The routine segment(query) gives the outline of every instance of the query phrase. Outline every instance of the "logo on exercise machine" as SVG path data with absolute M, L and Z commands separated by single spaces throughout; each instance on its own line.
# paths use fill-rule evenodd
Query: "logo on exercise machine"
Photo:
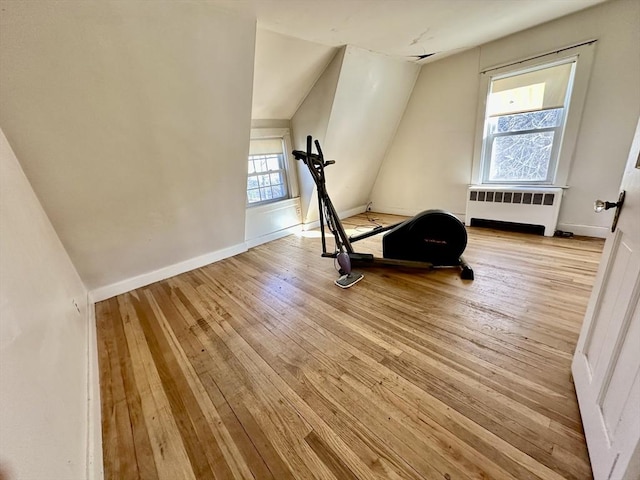
M 426 238 L 422 239 L 427 243 L 434 244 L 446 245 L 447 243 L 447 241 L 446 240 L 430 238 Z

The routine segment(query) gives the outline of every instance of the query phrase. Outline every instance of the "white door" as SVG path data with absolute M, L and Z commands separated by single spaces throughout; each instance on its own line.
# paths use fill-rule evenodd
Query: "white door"
M 572 370 L 594 476 L 596 480 L 640 480 L 640 474 L 640 200 L 640 123 L 639 119 L 621 187 L 626 194 L 615 232 L 606 239 L 603 255 L 585 317 L 572 366 Z M 613 209 L 604 214 L 614 216 Z

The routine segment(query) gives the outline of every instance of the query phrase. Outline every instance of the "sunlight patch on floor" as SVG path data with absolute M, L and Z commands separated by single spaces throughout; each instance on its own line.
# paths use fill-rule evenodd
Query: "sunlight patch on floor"
M 311 230 L 309 231 L 303 231 L 297 232 L 294 234 L 298 237 L 307 238 L 320 238 L 321 234 L 319 230 Z

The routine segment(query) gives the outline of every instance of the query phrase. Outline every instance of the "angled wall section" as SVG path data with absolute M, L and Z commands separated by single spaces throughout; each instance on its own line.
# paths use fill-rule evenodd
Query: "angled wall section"
M 366 206 L 384 156 L 395 134 L 419 72 L 419 66 L 412 62 L 401 60 L 348 45 L 345 55 L 324 145 L 324 150 L 329 157 L 336 160 L 336 165 L 327 170 L 328 190 L 338 211 L 350 211 Z
M 87 478 L 86 462 L 87 448 L 87 332 L 91 306 L 87 306 L 87 292 L 45 213 L 4 135 L 0 129 L 0 471 L 1 478 L 59 478 L 80 480 Z
M 466 203 L 466 190 L 470 180 L 471 162 L 476 121 L 476 106 L 479 82 L 477 68 L 479 52 L 477 48 L 423 66 L 396 135 L 392 142 L 383 162 L 371 195 L 374 211 L 405 215 L 414 215 L 424 210 L 435 208 L 445 209 L 457 215 L 464 215 Z
M 256 20 L 222 12 L 207 2 L 90 2 L 78 1 L 52 2 L 36 0 L 27 2 L 4 2 L 0 26 L 0 124 L 23 165 L 24 170 L 82 279 L 91 291 L 148 274 L 164 267 L 244 245 L 246 189 L 246 160 L 249 146 Z
M 320 140 L 326 158 L 336 160 L 336 164 L 326 169 L 327 189 L 337 210 L 341 212 L 363 211 L 368 199 L 382 161 L 404 111 L 420 67 L 414 63 L 400 60 L 348 45 L 335 58 L 311 92 L 292 120 L 296 148 L 305 150 L 305 138 L 309 134 Z M 318 219 L 314 188 L 308 172 L 299 168 L 304 222 L 309 223 Z M 333 95 L 330 87 L 336 82 Z
M 306 150 L 306 135 L 311 135 L 323 145 L 329 122 L 345 52 L 345 48 L 341 48 L 336 54 L 297 110 L 291 121 L 293 143 L 295 149 Z M 317 209 L 315 197 L 315 186 L 305 166 L 300 164 L 296 168 L 298 172 L 303 224 L 317 219 Z M 315 211 L 315 218 L 309 218 L 310 211 Z

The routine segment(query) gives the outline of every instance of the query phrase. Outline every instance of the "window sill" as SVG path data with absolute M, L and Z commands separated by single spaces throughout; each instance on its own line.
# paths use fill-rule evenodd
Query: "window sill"
M 299 196 L 294 198 L 290 198 L 254 204 L 247 204 L 246 209 L 258 213 L 261 211 L 269 211 L 287 207 L 299 204 Z

